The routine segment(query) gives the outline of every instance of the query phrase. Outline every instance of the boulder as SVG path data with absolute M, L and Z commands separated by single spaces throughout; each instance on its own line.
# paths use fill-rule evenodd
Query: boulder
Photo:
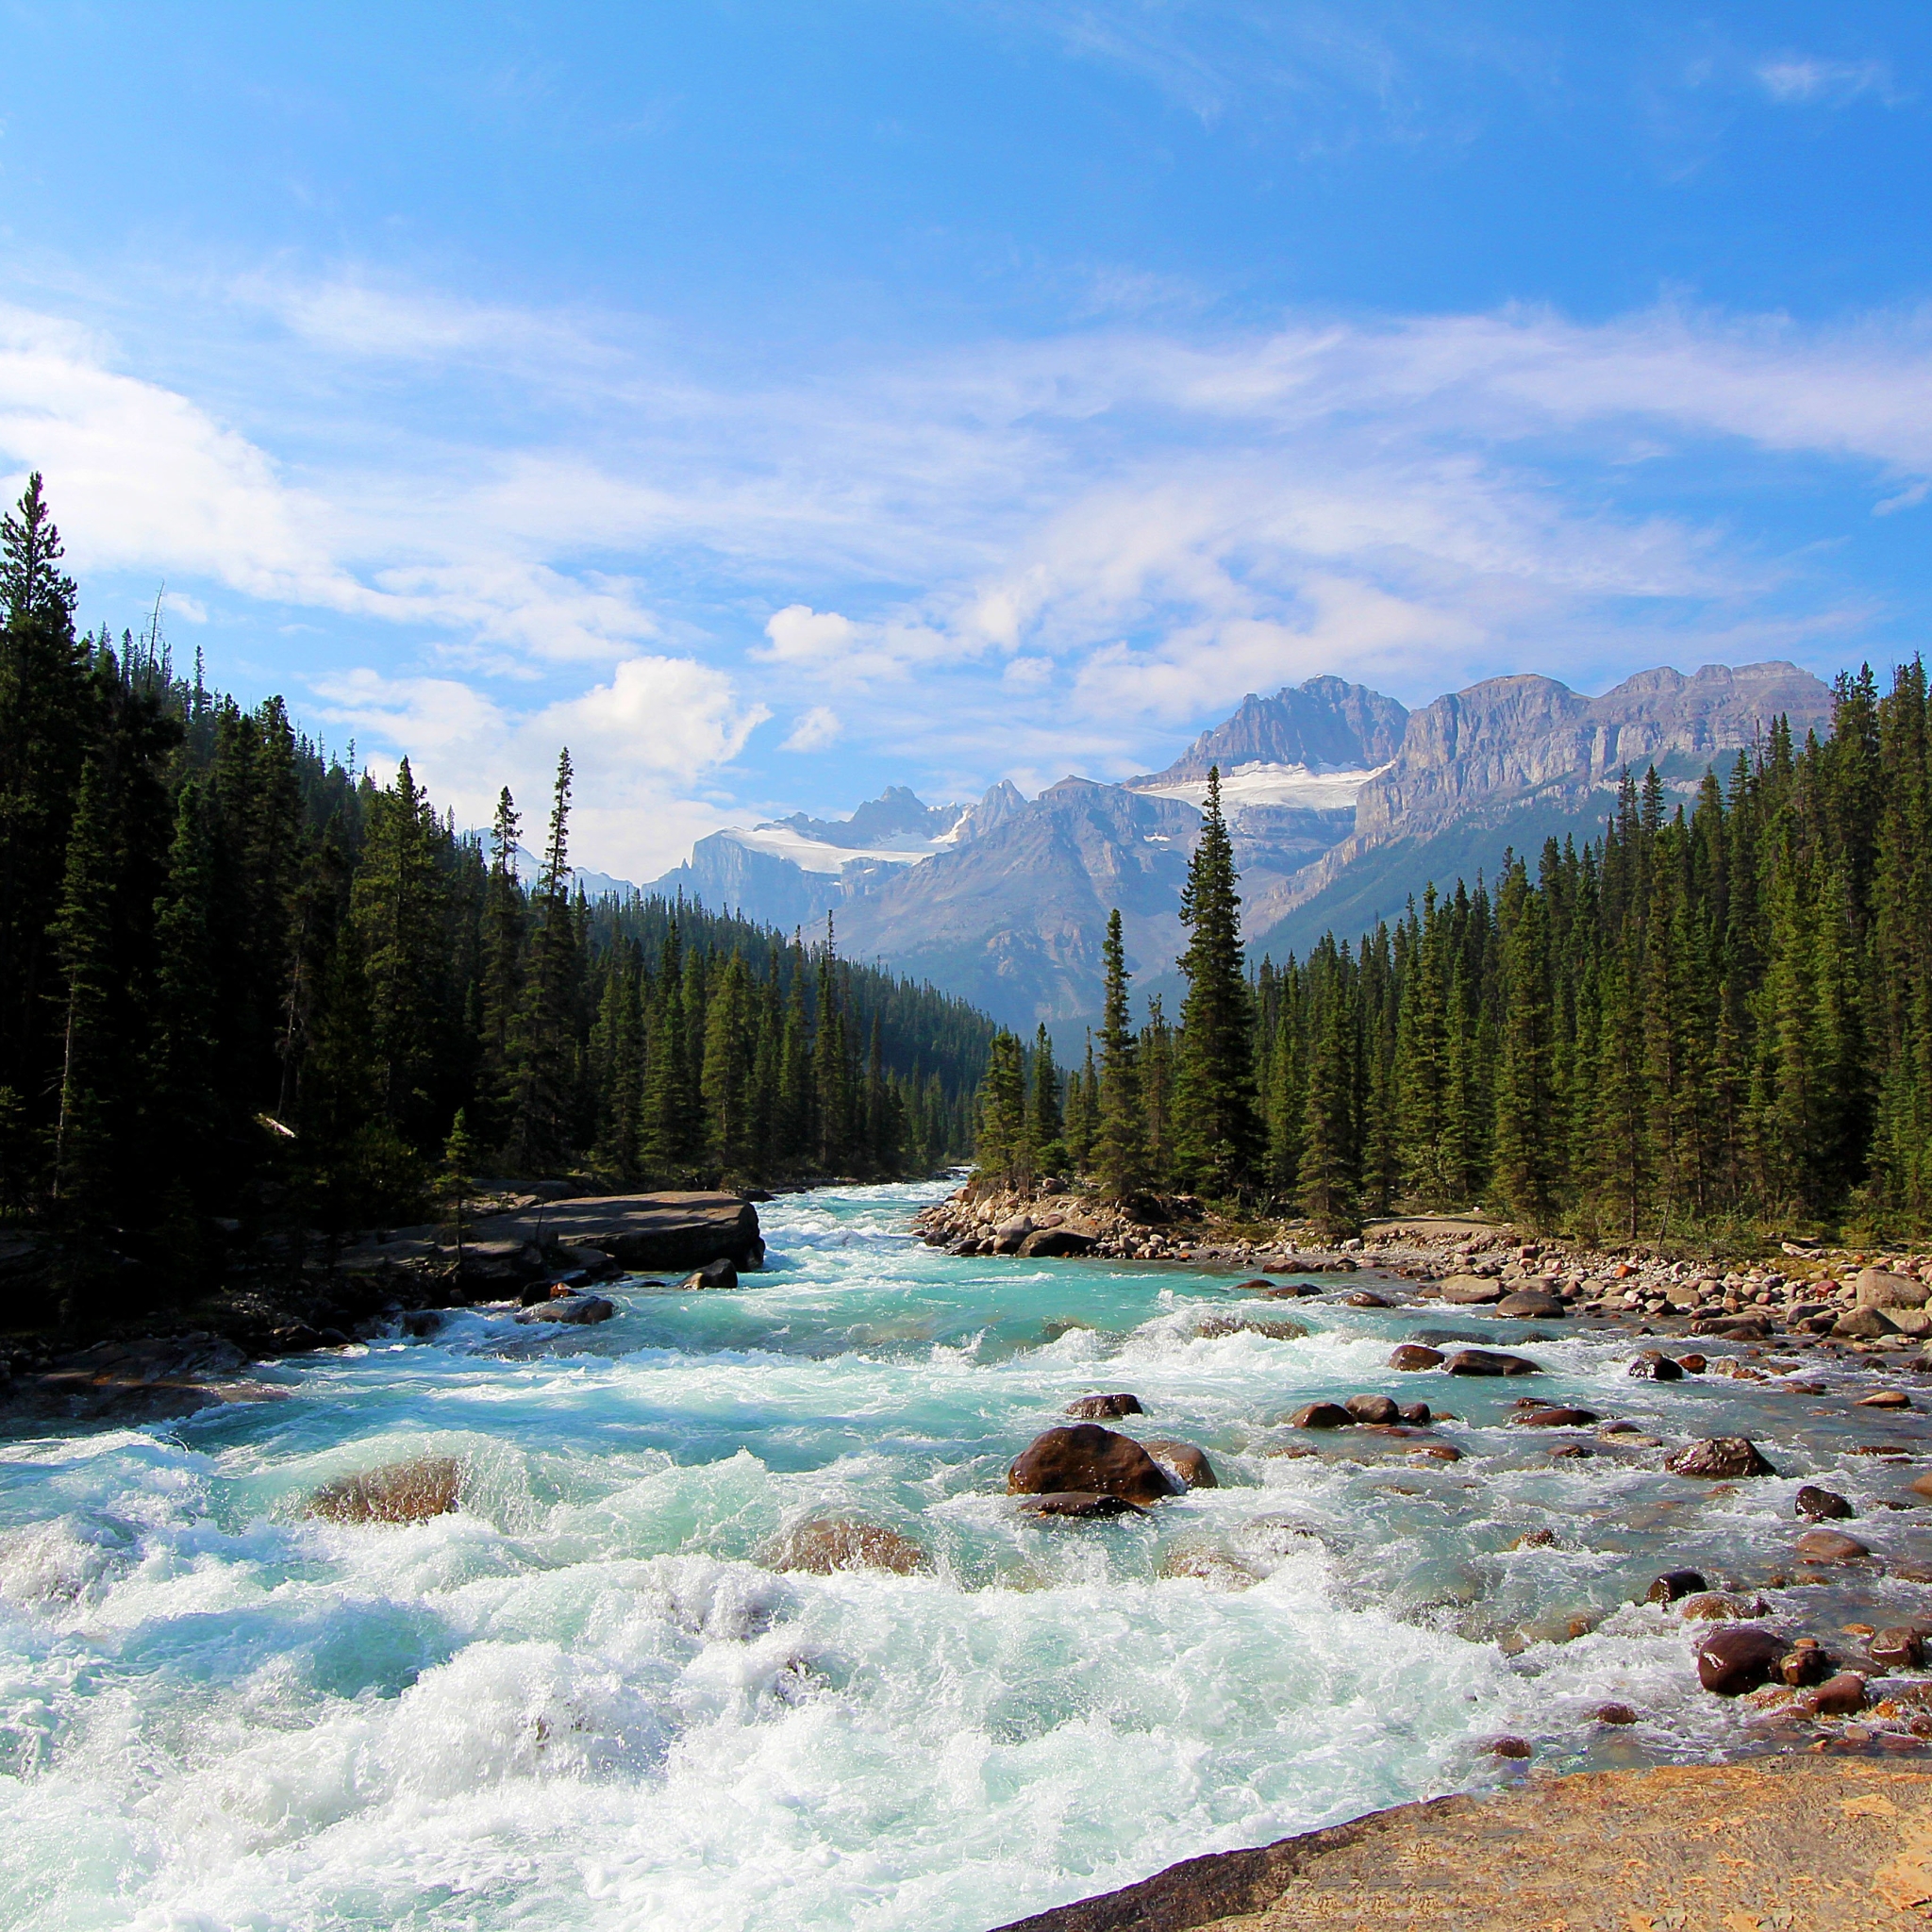
M 1138 1442 L 1090 1422 L 1048 1430 L 1036 1439 L 1012 1464 L 1008 1474 L 1008 1491 L 1013 1494 L 1091 1492 L 1119 1497 L 1141 1506 L 1175 1493 L 1175 1484 Z
M 1068 1405 L 1064 1412 L 1071 1417 L 1083 1420 L 1113 1419 L 1144 1413 L 1143 1406 L 1134 1394 L 1124 1392 L 1092 1394 L 1078 1399 Z
M 1097 1244 L 1097 1238 L 1070 1227 L 1057 1226 L 1034 1230 L 1020 1241 L 1016 1252 L 1022 1257 L 1069 1257 L 1092 1254 Z
M 1681 1599 L 1676 1606 L 1678 1615 L 1686 1621 L 1726 1622 L 1769 1615 L 1769 1606 L 1762 1598 L 1724 1591 L 1705 1591 Z
M 1368 1291 L 1355 1291 L 1343 1298 L 1345 1306 L 1360 1308 L 1386 1308 L 1393 1305 L 1386 1298 Z
M 1861 1270 L 1856 1279 L 1854 1293 L 1856 1307 L 1869 1308 L 1920 1308 L 1932 1297 L 1932 1288 L 1916 1278 L 1868 1266 Z
M 1868 1701 L 1866 1680 L 1857 1672 L 1841 1671 L 1798 1700 L 1796 1707 L 1807 1716 L 1840 1716 L 1854 1714 L 1865 1708 Z
M 1908 1486 L 1913 1491 L 1922 1496 L 1932 1497 L 1932 1472 L 1927 1472 L 1913 1478 Z
M 729 1257 L 719 1257 L 695 1269 L 677 1285 L 682 1291 L 734 1290 L 740 1285 L 737 1266 Z
M 1035 1224 L 1030 1214 L 1023 1212 L 1001 1222 L 995 1225 L 993 1232 L 997 1240 L 1012 1241 L 1017 1244 L 1034 1231 Z
M 1085 1520 L 1108 1518 L 1132 1513 L 1143 1513 L 1143 1506 L 1117 1494 L 1090 1491 L 1049 1491 L 1027 1495 L 1018 1506 L 1022 1513 L 1034 1517 Z
M 766 1560 L 771 1569 L 822 1574 L 857 1570 L 875 1570 L 908 1575 L 930 1568 L 929 1559 L 918 1544 L 888 1527 L 860 1520 L 821 1517 L 792 1526 L 781 1536 L 767 1554 Z
M 1701 1573 L 1688 1569 L 1680 1569 L 1661 1574 L 1652 1582 L 1645 1594 L 1645 1601 L 1655 1604 L 1669 1605 L 1707 1591 L 1707 1580 Z
M 1883 1672 L 1922 1669 L 1925 1657 L 1924 1631 L 1917 1626 L 1890 1626 L 1875 1633 L 1868 1642 L 1867 1653 L 1872 1662 Z
M 1780 1658 L 1774 1673 L 1774 1680 L 1791 1688 L 1803 1688 L 1821 1684 L 1833 1674 L 1835 1666 L 1832 1659 L 1816 1640 L 1808 1637 L 1797 1640 L 1790 1650 Z
M 1330 1429 L 1353 1425 L 1357 1419 L 1347 1408 L 1335 1403 L 1323 1401 L 1309 1404 L 1296 1410 L 1290 1418 L 1291 1426 L 1307 1429 Z
M 1159 1438 L 1143 1439 L 1141 1446 L 1187 1490 L 1219 1488 L 1218 1478 L 1206 1454 L 1195 1445 L 1177 1440 Z
M 1373 1424 L 1397 1424 L 1401 1419 L 1398 1406 L 1388 1396 L 1365 1393 L 1349 1396 L 1344 1405 L 1349 1413 L 1357 1423 Z
M 1737 1436 L 1696 1440 L 1666 1458 L 1665 1467 L 1680 1475 L 1707 1479 L 1725 1480 L 1775 1474 L 1775 1471 L 1750 1440 Z
M 631 1271 L 694 1269 L 714 1258 L 729 1258 L 741 1269 L 756 1269 L 763 1264 L 764 1247 L 756 1208 L 740 1195 L 710 1191 L 667 1191 L 663 1192 L 565 1198 L 513 1214 L 482 1218 L 473 1225 L 477 1241 L 545 1241 L 595 1249 Z
M 1674 1381 L 1682 1378 L 1684 1371 L 1678 1362 L 1657 1349 L 1641 1351 L 1630 1363 L 1627 1374 L 1635 1378 L 1661 1381 Z
M 1429 1404 L 1418 1402 L 1402 1406 L 1398 1411 L 1401 1422 L 1406 1424 L 1416 1425 L 1428 1425 L 1434 1419 Z
M 107 1420 L 130 1425 L 165 1420 L 232 1402 L 283 1399 L 288 1390 L 245 1375 L 246 1356 L 225 1338 L 200 1331 L 125 1342 L 105 1341 L 58 1359 L 51 1369 L 17 1375 L 6 1394 L 7 1414 L 65 1420 Z
M 1836 1319 L 1830 1331 L 1835 1337 L 1857 1340 L 1875 1340 L 1897 1332 L 1880 1310 L 1870 1307 L 1849 1309 Z
M 1599 1706 L 1591 1714 L 1593 1721 L 1600 1724 L 1622 1726 L 1634 1724 L 1639 1722 L 1639 1713 L 1631 1707 L 1624 1703 L 1610 1702 Z
M 1254 1277 L 1238 1284 L 1233 1291 L 1238 1292 L 1273 1293 L 1276 1284 L 1265 1277 Z
M 1820 1565 L 1859 1560 L 1870 1556 L 1870 1549 L 1858 1540 L 1840 1531 L 1819 1528 L 1800 1535 L 1794 1547 L 1800 1560 L 1807 1564 Z
M 1285 1320 L 1211 1313 L 1197 1321 L 1193 1331 L 1196 1339 L 1218 1339 L 1241 1333 L 1253 1333 L 1276 1341 L 1295 1341 L 1305 1339 L 1308 1332 L 1302 1324 Z
M 1488 1748 L 1491 1754 L 1496 1757 L 1508 1759 L 1527 1759 L 1533 1755 L 1532 1746 L 1527 1740 L 1516 1736 L 1504 1736 L 1491 1740 Z
M 1474 1274 L 1451 1274 L 1441 1283 L 1441 1299 L 1453 1305 L 1476 1306 L 1500 1302 L 1504 1297 L 1505 1290 L 1499 1281 Z
M 1446 1372 L 1453 1374 L 1482 1376 L 1509 1376 L 1541 1373 L 1539 1365 L 1522 1357 L 1507 1353 L 1470 1348 L 1457 1351 L 1444 1362 Z
M 1782 1640 L 1764 1628 L 1748 1625 L 1724 1625 L 1701 1639 L 1694 1652 L 1699 1680 L 1705 1690 L 1718 1695 L 1736 1698 L 1770 1683 L 1787 1647 Z
M 1598 1413 L 1585 1408 L 1557 1407 L 1537 1407 L 1523 1409 L 1508 1419 L 1513 1425 L 1538 1427 L 1577 1427 L 1592 1425 L 1599 1421 Z
M 1494 1305 L 1491 1312 L 1500 1317 L 1529 1319 L 1555 1319 L 1564 1316 L 1565 1306 L 1557 1295 L 1540 1290 L 1522 1290 L 1506 1295 Z
M 606 1297 L 586 1293 L 571 1294 L 533 1305 L 521 1310 L 513 1319 L 524 1324 L 552 1323 L 589 1325 L 611 1319 L 617 1312 L 615 1306 Z
M 1447 1357 L 1441 1351 L 1420 1344 L 1408 1343 L 1396 1347 L 1390 1359 L 1390 1366 L 1397 1370 L 1408 1372 L 1429 1369 L 1440 1366 Z
M 342 1478 L 320 1487 L 309 1499 L 308 1513 L 334 1523 L 355 1524 L 373 1523 L 401 1524 L 419 1523 L 454 1510 L 458 1505 L 463 1472 L 461 1463 L 453 1457 L 425 1457 Z
M 1707 1358 L 1702 1354 L 1693 1352 L 1680 1356 L 1677 1359 L 1677 1365 L 1685 1374 L 1695 1375 L 1704 1374 L 1707 1367 Z
M 1839 1520 L 1852 1517 L 1857 1513 L 1846 1498 L 1817 1486 L 1807 1485 L 1800 1488 L 1795 1500 L 1796 1514 L 1813 1521 Z
M 1910 1409 L 1913 1406 L 1908 1396 L 1902 1391 L 1885 1390 L 1858 1399 L 1855 1406 L 1892 1410 Z

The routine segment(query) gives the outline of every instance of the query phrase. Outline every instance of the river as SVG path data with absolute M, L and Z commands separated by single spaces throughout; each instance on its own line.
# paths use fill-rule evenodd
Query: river
M 1748 1747 L 1750 1712 L 1697 1690 L 1685 1626 L 1629 1599 L 1669 1566 L 1760 1584 L 1790 1549 L 1798 1480 L 1826 1482 L 1861 1505 L 1857 1532 L 1895 1562 L 1924 1541 L 1917 1516 L 1865 1507 L 1904 1488 L 1874 1442 L 1925 1449 L 1924 1417 L 1860 1414 L 1832 1377 L 1632 1382 L 1629 1335 L 1344 1306 L 1333 1276 L 1319 1300 L 1257 1302 L 1228 1277 L 1176 1267 L 953 1258 L 916 1243 L 908 1218 L 937 1187 L 870 1187 L 789 1196 L 763 1208 L 771 1265 L 737 1291 L 678 1296 L 619 1281 L 617 1318 L 594 1329 L 519 1328 L 502 1312 L 462 1311 L 433 1341 L 384 1341 L 266 1370 L 287 1396 L 149 1429 L 46 1433 L 0 1444 L 0 1925 L 192 1932 L 353 1927 L 971 1932 L 1144 1875 L 1184 1856 L 1262 1841 L 1404 1799 L 1520 1774 L 1484 1752 L 1499 1732 L 1528 1739 L 1543 1767 L 1704 1758 Z M 1081 1393 L 1131 1389 L 1148 1411 L 1120 1427 L 1202 1445 L 1222 1477 L 1140 1520 L 1038 1524 L 1003 1496 L 1007 1462 Z M 1740 1486 L 1696 1485 L 1588 1433 L 1589 1457 L 1555 1460 L 1540 1433 L 1501 1425 L 1524 1385 L 1390 1372 L 1392 1341 L 1442 1331 L 1525 1347 L 1547 1370 L 1537 1390 L 1666 1436 L 1749 1433 L 1781 1474 Z M 425 1453 L 464 1459 L 463 1507 L 416 1526 L 339 1526 L 304 1514 L 319 1484 Z M 928 1574 L 776 1574 L 758 1561 L 789 1524 L 820 1512 L 889 1525 L 930 1554 Z M 1388 1439 L 1282 1427 L 1299 1403 L 1366 1389 L 1450 1408 L 1461 1462 L 1419 1461 Z M 1862 1576 L 1774 1594 L 1818 1631 L 1925 1615 L 1924 1586 Z M 1230 1313 L 1302 1325 L 1299 1340 L 1233 1328 Z M 1641 1713 L 1618 1731 L 1588 1722 L 1611 1698 Z

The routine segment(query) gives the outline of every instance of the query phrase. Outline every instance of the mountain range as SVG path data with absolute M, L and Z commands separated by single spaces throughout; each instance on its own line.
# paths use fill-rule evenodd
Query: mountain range
M 840 821 L 794 816 L 700 839 L 690 859 L 644 890 L 677 891 L 787 927 L 835 918 L 841 950 L 932 981 L 1020 1028 L 1043 1020 L 1064 1035 L 1098 1010 L 1101 941 L 1108 908 L 1121 908 L 1128 958 L 1142 992 L 1176 992 L 1171 967 L 1183 940 L 1177 906 L 1211 766 L 1217 765 L 1243 886 L 1245 928 L 1253 952 L 1304 952 L 1327 929 L 1352 939 L 1436 883 L 1496 874 L 1507 849 L 1536 853 L 1547 836 L 1589 838 L 1600 832 L 1624 771 L 1657 767 L 1667 787 L 1684 796 L 1786 716 L 1796 735 L 1830 722 L 1830 689 L 1790 662 L 1642 672 L 1595 699 L 1539 675 L 1488 679 L 1410 712 L 1394 699 L 1330 675 L 1244 701 L 1229 720 L 1204 733 L 1164 770 L 1114 784 L 1070 775 L 1030 800 L 1004 781 L 974 804 L 927 805 L 898 786 Z

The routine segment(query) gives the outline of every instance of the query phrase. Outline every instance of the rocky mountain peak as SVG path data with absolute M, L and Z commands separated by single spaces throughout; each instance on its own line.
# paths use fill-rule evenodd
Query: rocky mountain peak
M 1125 781 L 1130 789 L 1144 789 L 1205 779 L 1211 766 L 1219 765 L 1224 774 L 1250 763 L 1302 767 L 1314 771 L 1361 770 L 1385 764 L 1400 747 L 1408 715 L 1402 704 L 1382 694 L 1331 675 L 1322 675 L 1265 698 L 1250 692 L 1231 718 L 1203 734 L 1166 771 Z

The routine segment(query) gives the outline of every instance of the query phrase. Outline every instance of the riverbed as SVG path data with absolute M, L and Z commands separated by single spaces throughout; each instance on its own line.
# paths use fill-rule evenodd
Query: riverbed
M 1629 1331 L 1344 1303 L 1363 1278 L 1314 1277 L 1318 1297 L 1267 1301 L 1229 1275 L 1159 1265 L 952 1257 L 918 1244 L 908 1221 L 939 1187 L 824 1189 L 762 1208 L 771 1264 L 734 1291 L 685 1295 L 619 1280 L 616 1319 L 591 1329 L 518 1326 L 506 1309 L 460 1311 L 432 1340 L 386 1339 L 265 1370 L 283 1396 L 148 1429 L 50 1433 L 0 1445 L 0 1924 L 26 1928 L 517 1927 L 973 1931 L 1136 1879 L 1192 1854 L 1258 1843 L 1407 1799 L 1521 1774 L 1487 1749 L 1504 1732 L 1526 1740 L 1544 1769 L 1708 1759 L 1759 1747 L 1757 1711 L 1698 1690 L 1689 1625 L 1634 1598 L 1666 1568 L 1760 1590 L 1786 1623 L 1821 1636 L 1932 1615 L 1932 1589 L 1862 1564 L 1807 1576 L 1791 1555 L 1801 1481 L 1846 1494 L 1881 1567 L 1932 1561 L 1924 1508 L 1884 1509 L 1932 1455 L 1924 1415 L 1856 1408 L 1871 1377 L 1764 1349 L 1754 1379 L 1631 1380 Z M 1082 1394 L 1131 1390 L 1147 1411 L 1112 1426 L 1206 1449 L 1221 1482 L 1113 1522 L 1028 1521 L 1003 1493 L 1008 1462 Z M 1526 1382 L 1391 1372 L 1391 1347 L 1414 1338 L 1516 1347 L 1543 1366 L 1535 1393 L 1636 1423 L 1660 1448 L 1507 1424 Z M 326 1523 L 305 1512 L 324 1483 L 423 1455 L 460 1458 L 462 1507 L 409 1527 Z M 887 1526 L 925 1553 L 924 1572 L 777 1573 L 767 1562 L 788 1529 L 822 1515 Z M 1462 1459 L 1433 1460 L 1402 1437 L 1287 1427 L 1302 1403 L 1360 1391 L 1454 1411 L 1431 1431 Z M 1779 1474 L 1726 1486 L 1673 1476 L 1661 1458 L 1689 1436 L 1751 1436 Z M 1610 1700 L 1638 1710 L 1630 1727 L 1590 1721 Z

